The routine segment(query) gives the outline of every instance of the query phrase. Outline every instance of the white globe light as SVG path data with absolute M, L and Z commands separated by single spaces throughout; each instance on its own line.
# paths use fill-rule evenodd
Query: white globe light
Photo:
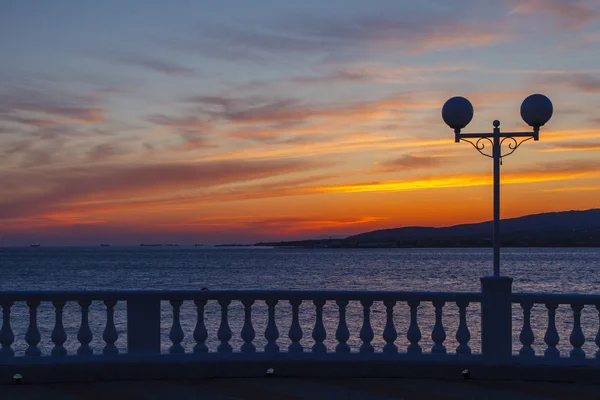
M 541 94 L 534 94 L 527 97 L 522 103 L 520 111 L 522 118 L 527 124 L 535 128 L 538 128 L 546 124 L 552 116 L 553 112 L 553 105 L 549 98 Z
M 458 130 L 462 129 L 469 124 L 473 117 L 473 107 L 469 100 L 463 97 L 457 96 L 446 101 L 442 109 L 442 118 L 447 125 L 453 129 Z

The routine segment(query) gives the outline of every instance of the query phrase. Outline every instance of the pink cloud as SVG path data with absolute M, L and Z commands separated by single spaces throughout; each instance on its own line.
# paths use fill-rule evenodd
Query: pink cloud
M 530 16 L 544 13 L 553 15 L 559 22 L 562 27 L 567 28 L 578 28 L 588 24 L 597 19 L 599 15 L 597 5 L 594 7 L 591 2 L 572 0 L 508 0 L 511 7 L 510 14 L 520 14 Z

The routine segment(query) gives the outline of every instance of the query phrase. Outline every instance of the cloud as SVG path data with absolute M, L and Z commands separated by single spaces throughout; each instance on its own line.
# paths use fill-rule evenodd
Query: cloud
M 325 229 L 335 229 L 344 228 L 357 225 L 370 224 L 377 222 L 385 221 L 389 219 L 388 217 L 374 216 L 344 216 L 328 218 L 302 217 L 287 217 L 260 219 L 251 223 L 262 228 L 274 229 L 286 232 L 313 231 L 321 231 Z
M 182 143 L 172 148 L 176 151 L 188 151 L 211 146 L 208 136 L 210 134 L 211 122 L 209 118 L 201 118 L 192 115 L 184 116 L 169 116 L 161 114 L 157 114 L 147 117 L 148 121 L 167 129 L 175 131 L 180 136 Z
M 545 189 L 542 191 L 547 192 L 570 192 L 591 191 L 596 191 L 600 190 L 600 186 L 589 186 L 587 187 L 566 187 L 550 189 Z
M 4 121 L 20 123 L 24 125 L 41 127 L 46 126 L 50 126 L 57 125 L 61 124 L 61 121 L 57 120 L 40 119 L 23 117 L 24 116 L 12 115 L 5 115 L 0 117 Z
M 409 170 L 433 168 L 439 166 L 442 161 L 442 157 L 421 156 L 405 155 L 401 157 L 379 163 L 382 172 L 396 172 Z
M 360 118 L 375 117 L 393 114 L 398 117 L 402 116 L 401 109 L 413 109 L 421 107 L 423 103 L 411 102 L 408 95 L 399 94 L 382 100 L 358 102 L 324 103 L 317 103 L 311 104 L 290 98 L 251 96 L 247 98 L 237 98 L 212 96 L 209 103 L 205 98 L 195 98 L 196 102 L 201 105 L 200 110 L 211 119 L 219 119 L 240 124 L 298 123 L 313 118 L 323 118 L 327 119 L 338 118 Z
M 102 161 L 109 159 L 117 155 L 124 154 L 124 150 L 115 144 L 113 143 L 104 143 L 93 146 L 87 153 L 89 160 L 93 162 Z
M 156 114 L 148 117 L 148 121 L 162 127 L 180 129 L 186 131 L 192 131 L 199 132 L 204 131 L 210 127 L 210 120 L 201 118 L 194 116 L 169 116 L 162 114 Z
M 327 218 L 319 217 L 297 217 L 259 218 L 248 216 L 238 216 L 215 218 L 211 217 L 205 218 L 200 218 L 179 223 L 163 224 L 159 226 L 183 228 L 187 227 L 212 229 L 219 228 L 251 230 L 255 232 L 273 231 L 283 233 L 290 233 L 306 231 L 318 231 L 345 228 L 358 225 L 371 224 L 377 222 L 385 221 L 390 218 L 385 217 L 364 215 L 362 216 L 344 216 Z
M 566 85 L 582 93 L 591 94 L 596 94 L 600 93 L 600 75 L 595 75 L 584 73 L 573 73 L 571 74 L 557 74 L 549 75 L 538 80 L 541 82 L 539 83 L 555 85 Z
M 83 123 L 96 124 L 104 121 L 106 110 L 98 106 L 94 100 L 83 96 L 52 92 L 43 92 L 25 89 L 0 92 L 0 120 L 20 123 L 25 125 L 42 126 L 58 125 L 76 123 Z M 41 114 L 46 118 L 40 118 L 36 116 Z
M 259 128 L 245 127 L 241 129 L 236 129 L 228 133 L 232 137 L 251 140 L 268 143 L 292 143 L 299 144 L 306 136 L 299 136 L 303 133 L 311 133 L 311 140 L 318 139 L 314 133 L 322 131 L 323 128 L 308 126 L 302 121 L 286 121 L 265 125 Z M 318 140 L 329 140 L 324 135 Z M 286 137 L 286 135 L 293 135 L 290 137 Z
M 600 42 L 600 32 L 597 32 L 595 33 L 584 34 L 583 36 L 584 40 L 588 42 Z
M 172 193 L 177 190 L 196 189 L 237 182 L 244 182 L 316 168 L 316 163 L 297 160 L 287 161 L 247 161 L 157 164 L 86 166 L 66 168 L 47 168 L 0 175 L 0 187 L 22 187 L 21 191 L 32 187 L 36 187 L 35 194 L 17 192 L 12 194 L 11 198 L 0 202 L 0 218 L 12 218 L 30 215 L 39 215 L 51 210 L 70 209 L 79 202 L 107 199 L 125 199 L 133 197 L 150 196 L 165 192 Z M 22 182 L 28 182 L 27 186 L 23 187 Z
M 598 14 L 597 5 L 593 6 L 591 2 L 572 0 L 509 0 L 509 3 L 512 7 L 509 14 L 519 14 L 529 16 L 544 13 L 554 16 L 559 22 L 561 27 L 566 28 L 579 28 L 592 22 L 598 18 Z
M 600 150 L 600 142 L 594 142 L 590 143 L 557 143 L 546 145 L 542 148 L 536 151 L 543 152 L 552 152 L 575 151 L 596 151 Z
M 144 56 L 131 54 L 116 56 L 115 59 L 119 62 L 125 64 L 144 68 L 152 71 L 174 76 L 189 76 L 195 72 L 194 68 L 190 68 L 179 65 L 170 61 L 161 60 L 153 58 L 149 58 Z
M 490 175 L 441 175 L 397 181 L 375 182 L 368 182 L 318 187 L 313 189 L 318 192 L 349 193 L 372 192 L 393 192 L 448 188 L 456 188 L 488 185 L 492 182 Z M 537 168 L 524 169 L 505 174 L 503 178 L 502 184 L 534 183 L 575 179 L 586 176 L 600 174 L 600 162 L 581 162 L 574 162 L 550 163 Z
M 358 130 L 382 131 L 372 125 L 382 126 L 407 117 L 413 113 L 438 106 L 438 104 L 414 99 L 412 93 L 399 93 L 382 99 L 365 101 L 317 102 L 304 101 L 299 99 L 273 96 L 241 95 L 237 96 L 223 95 L 185 97 L 182 101 L 187 107 L 187 115 L 171 117 L 164 115 L 151 117 L 150 121 L 169 128 L 188 129 L 198 127 L 211 126 L 211 132 L 226 137 L 255 141 L 263 143 L 294 144 L 310 142 L 309 137 L 324 143 L 343 132 L 346 136 Z M 385 124 L 378 123 L 383 120 Z
M 449 74 L 456 72 L 462 72 L 475 71 L 479 69 L 476 65 L 424 65 L 400 67 L 396 66 L 366 65 L 345 65 L 343 66 L 334 66 L 324 71 L 319 69 L 314 76 L 298 76 L 281 80 L 253 81 L 235 88 L 239 91 L 283 87 L 287 85 L 300 85 L 347 84 L 369 84 L 376 83 L 399 84 L 430 83 L 434 80 L 440 80 L 442 73 L 445 83 L 449 78 Z
M 502 21 L 480 19 L 476 21 L 452 20 L 445 14 L 404 12 L 383 16 L 364 16 L 346 20 L 305 15 L 281 18 L 256 29 L 219 25 L 204 25 L 201 29 L 203 42 L 211 44 L 213 48 L 220 44 L 219 49 L 228 48 L 247 52 L 251 49 L 260 56 L 289 53 L 304 54 L 310 53 L 341 54 L 357 54 L 390 48 L 407 50 L 417 52 L 486 46 L 505 40 L 511 36 Z
M 573 140 L 577 140 L 582 139 L 586 140 L 590 139 L 595 140 L 600 138 L 600 129 L 571 129 L 567 130 L 551 130 L 544 133 L 543 138 L 544 142 L 556 142 L 567 141 L 572 142 Z

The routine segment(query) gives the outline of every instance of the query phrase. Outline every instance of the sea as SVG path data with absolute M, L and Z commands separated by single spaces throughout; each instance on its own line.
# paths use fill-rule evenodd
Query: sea
M 183 246 L 155 247 L 0 247 L 0 291 L 57 290 L 219 290 L 313 290 L 480 291 L 480 278 L 492 274 L 492 249 L 286 249 L 255 247 L 205 247 Z M 501 251 L 501 275 L 513 277 L 513 292 L 600 294 L 600 248 L 508 248 Z M 17 303 L 12 308 L 11 323 L 15 336 L 14 350 L 21 355 L 27 346 L 24 339 L 28 324 L 29 313 L 25 304 Z M 594 342 L 598 329 L 598 311 L 590 305 L 583 309 L 582 322 L 586 343 L 583 348 L 591 358 L 598 349 Z M 38 312 L 38 323 L 42 338 L 39 347 L 48 355 L 53 345 L 50 338 L 54 323 L 54 310 L 52 304 L 42 303 Z M 79 345 L 76 338 L 81 316 L 77 302 L 69 302 L 65 308 L 64 322 L 68 337 L 65 346 L 72 355 Z M 90 323 L 94 337 L 92 343 L 95 353 L 102 353 L 102 332 L 106 323 L 105 306 L 95 301 L 90 308 Z M 564 356 L 571 348 L 568 338 L 573 325 L 572 311 L 568 305 L 560 305 L 557 314 L 557 327 L 561 338 L 558 346 Z M 532 324 L 536 338 L 533 348 L 541 355 L 545 347 L 543 338 L 547 324 L 547 311 L 543 305 L 535 305 L 532 311 Z M 420 343 L 426 352 L 432 347 L 433 306 L 423 302 L 419 308 L 419 323 L 423 338 Z M 458 307 L 449 302 L 444 309 L 444 325 L 447 335 L 445 344 L 449 352 L 454 352 L 457 345 L 455 337 L 458 321 Z M 185 336 L 182 343 L 189 353 L 195 343 L 192 336 L 196 320 L 195 305 L 187 300 L 182 307 L 181 318 Z M 290 342 L 287 336 L 291 319 L 291 306 L 281 300 L 276 309 L 280 349 L 285 352 Z M 314 342 L 311 336 L 315 318 L 314 305 L 306 300 L 301 306 L 302 345 L 309 351 Z M 409 309 L 403 302 L 395 306 L 394 321 L 398 336 L 396 343 L 401 351 L 406 350 Z M 351 334 L 350 346 L 356 352 L 361 343 L 359 334 L 362 324 L 362 309 L 359 303 L 352 302 L 348 307 L 348 322 Z M 206 308 L 206 325 L 209 332 L 208 346 L 213 352 L 219 343 L 216 334 L 220 321 L 220 305 L 210 301 Z M 257 334 L 254 342 L 260 352 L 265 343 L 266 305 L 258 300 L 253 307 L 253 324 Z M 334 301 L 325 304 L 324 318 L 327 334 L 325 342 L 330 352 L 334 350 L 338 315 Z M 242 344 L 240 333 L 243 320 L 243 308 L 239 302 L 232 302 L 229 312 L 229 321 L 233 334 L 230 344 L 237 350 Z M 372 343 L 379 352 L 385 343 L 382 334 L 385 323 L 385 307 L 376 302 L 372 307 L 371 322 L 376 335 Z M 468 309 L 468 326 L 471 333 L 470 345 L 475 353 L 480 350 L 480 305 L 472 303 Z M 116 344 L 121 352 L 126 352 L 126 302 L 118 302 L 114 321 L 120 336 Z M 162 304 L 162 351 L 167 352 L 170 345 L 169 332 L 172 322 L 172 308 L 165 300 Z M 520 345 L 518 338 L 522 323 L 522 310 L 516 303 L 513 308 L 513 351 L 518 352 Z

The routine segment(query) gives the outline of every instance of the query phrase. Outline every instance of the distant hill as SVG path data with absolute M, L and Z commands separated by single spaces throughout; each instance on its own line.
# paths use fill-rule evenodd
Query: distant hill
M 443 228 L 421 227 L 405 227 L 372 231 L 340 239 L 307 240 L 303 241 L 260 243 L 256 245 L 314 247 L 340 247 L 344 248 L 361 247 L 484 247 L 491 246 L 493 221 L 488 221 L 480 223 L 457 225 Z M 531 247 L 547 246 L 552 247 L 566 247 L 577 246 L 600 247 L 600 209 L 592 209 L 585 211 L 571 211 L 535 214 L 501 221 L 501 242 L 502 246 Z

